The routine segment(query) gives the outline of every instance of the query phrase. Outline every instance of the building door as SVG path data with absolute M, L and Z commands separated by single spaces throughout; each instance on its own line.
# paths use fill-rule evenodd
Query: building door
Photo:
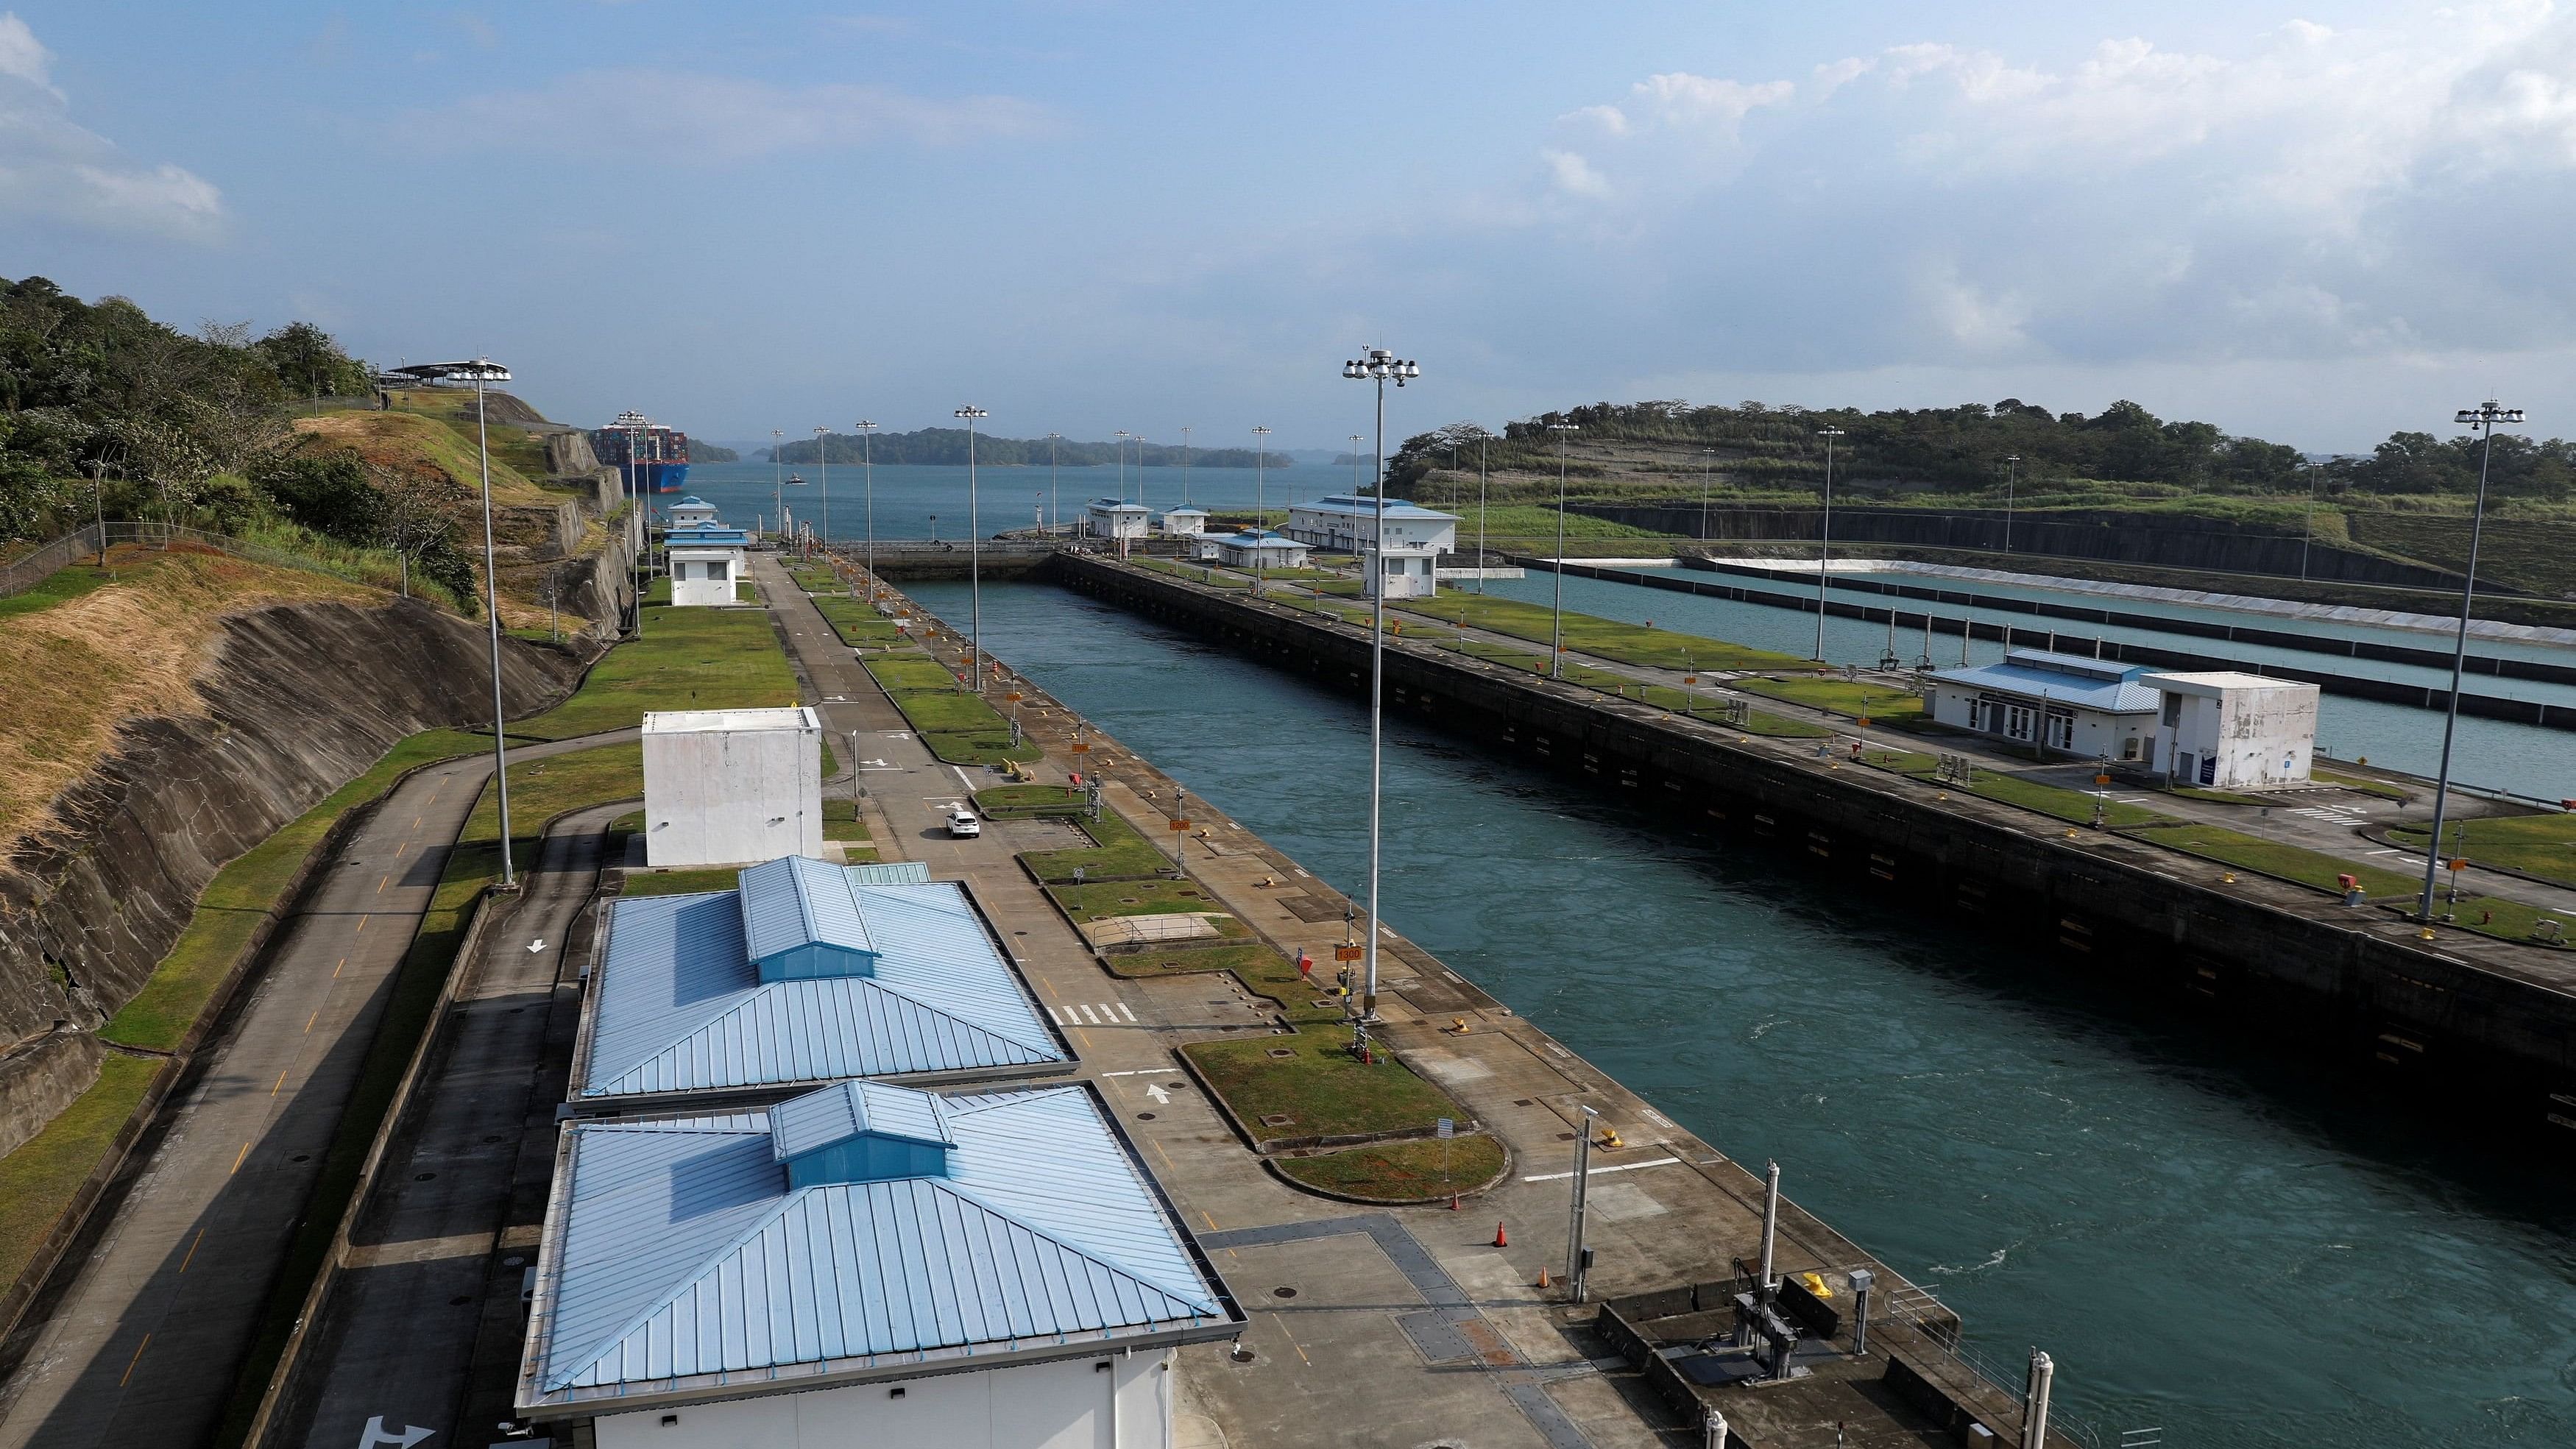
M 2074 721 L 2071 712 L 2054 709 L 2049 709 L 2045 717 L 2045 744 L 2050 748 L 2071 751 Z
M 2007 708 L 2007 723 L 2005 733 L 2010 739 L 2027 740 L 2033 738 L 2036 712 L 2026 705 L 2014 704 Z

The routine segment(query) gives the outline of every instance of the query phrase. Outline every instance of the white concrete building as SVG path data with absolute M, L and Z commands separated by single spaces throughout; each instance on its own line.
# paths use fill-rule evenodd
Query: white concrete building
M 655 868 L 753 863 L 793 855 L 819 857 L 824 853 L 820 771 L 821 725 L 813 709 L 785 708 L 652 712 L 643 715 L 642 736 L 647 864 Z
M 1095 537 L 1123 540 L 1142 539 L 1148 535 L 1151 513 L 1142 505 L 1129 503 L 1121 499 L 1103 497 L 1092 501 L 1084 508 L 1090 534 Z
M 686 497 L 664 510 L 673 527 L 688 527 L 712 525 L 718 523 L 718 509 L 693 495 Z
M 2320 686 L 2235 671 L 2148 674 L 2140 682 L 2161 691 L 2160 731 L 2152 753 L 2155 769 L 2177 783 L 2224 789 L 2253 789 L 2306 782 L 2310 778 Z
M 1935 721 L 2061 755 L 2138 762 L 2152 759 L 2161 695 L 2141 679 L 2148 667 L 2016 648 L 2002 662 L 1933 672 L 1926 686 L 1927 709 Z
M 1389 598 L 1430 596 L 1436 592 L 1436 559 L 1455 549 L 1456 516 L 1390 498 L 1384 501 L 1385 559 L 1375 558 L 1378 521 L 1378 499 L 1336 494 L 1309 503 L 1291 504 L 1284 534 L 1322 550 L 1352 553 L 1361 557 L 1368 593 L 1374 595 L 1382 579 Z
M 1202 534 L 1198 541 L 1198 558 L 1245 568 L 1294 568 L 1306 566 L 1311 552 L 1309 545 L 1274 532 L 1248 531 L 1227 534 Z
M 671 584 L 673 606 L 725 606 L 739 602 L 738 584 L 748 577 L 747 556 L 750 540 L 744 531 L 717 526 L 705 525 L 670 529 L 665 536 L 665 551 Z
M 1181 507 L 1165 510 L 1161 517 L 1161 530 L 1166 536 L 1195 537 L 1204 533 L 1209 514 L 1192 506 L 1185 505 Z

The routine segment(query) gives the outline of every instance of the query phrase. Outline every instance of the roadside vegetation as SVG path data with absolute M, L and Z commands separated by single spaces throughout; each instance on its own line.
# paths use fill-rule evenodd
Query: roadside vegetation
M 617 646 L 594 665 L 579 690 L 558 706 L 510 726 L 513 736 L 559 740 L 637 725 L 646 711 L 793 706 L 798 700 L 794 677 L 765 611 L 647 608 L 640 638 Z
M 1392 1201 L 1430 1201 L 1482 1187 L 1503 1170 L 1507 1158 L 1498 1140 L 1478 1131 L 1446 1140 L 1411 1139 L 1369 1144 L 1301 1157 L 1282 1155 L 1269 1160 L 1285 1177 L 1328 1192 Z
M 2576 888 L 2576 814 L 2549 813 L 2521 816 L 2479 818 L 2445 826 L 2443 847 L 2446 852 L 2460 854 L 2474 863 L 2501 867 Z M 2397 828 L 2387 832 L 2391 843 L 2419 851 L 2425 848 L 2426 830 Z
M 966 689 L 942 662 L 916 650 L 874 655 L 863 664 L 937 758 L 947 763 L 997 765 L 1005 761 L 1028 761 L 1042 757 L 1043 749 L 1027 739 L 1013 745 L 1008 721 L 987 702 Z
M 157 1059 L 111 1051 L 104 1056 L 97 1080 L 39 1132 L 0 1159 L 0 1281 L 12 1282 L 25 1271 L 44 1239 L 142 1101 L 162 1063 Z

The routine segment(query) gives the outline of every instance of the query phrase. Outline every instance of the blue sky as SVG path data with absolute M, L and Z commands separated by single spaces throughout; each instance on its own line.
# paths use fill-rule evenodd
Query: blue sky
M 1342 357 L 1381 338 L 1424 368 L 1389 416 L 1391 433 L 1605 397 L 1920 406 L 2014 396 L 2089 413 L 2118 397 L 2318 450 L 2356 449 L 2496 392 L 2557 433 L 2550 403 L 2576 380 L 2576 274 L 2564 265 L 2576 155 L 2576 24 L 2544 4 L 2288 7 L 2266 4 L 1484 4 L 1216 6 L 1050 3 L 857 8 L 531 0 L 508 6 L 0 4 L 0 274 L 42 273 L 85 297 L 118 291 L 176 322 L 319 320 L 378 362 L 486 352 L 517 367 L 530 400 L 573 422 L 633 406 L 706 437 L 742 439 L 858 419 L 920 427 L 974 401 L 997 432 L 1235 442 L 1266 422 L 1279 446 L 1326 446 L 1367 423 L 1365 390 L 1337 376 Z

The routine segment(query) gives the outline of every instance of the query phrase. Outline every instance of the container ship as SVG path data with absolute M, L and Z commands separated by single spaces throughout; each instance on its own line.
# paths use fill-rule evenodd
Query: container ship
M 629 495 L 675 493 L 683 490 L 689 470 L 689 441 L 685 434 L 652 422 L 641 414 L 630 410 L 619 414 L 609 425 L 589 432 L 593 453 L 606 465 L 620 469 Z

